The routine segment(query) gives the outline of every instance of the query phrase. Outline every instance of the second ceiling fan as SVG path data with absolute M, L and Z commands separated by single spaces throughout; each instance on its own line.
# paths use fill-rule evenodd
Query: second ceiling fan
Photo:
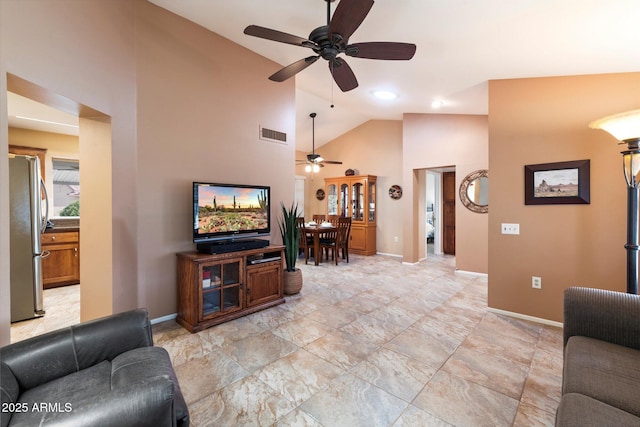
M 296 160 L 296 164 L 306 164 L 305 170 L 308 172 L 318 172 L 320 167 L 324 167 L 324 164 L 343 164 L 339 161 L 324 160 L 320 155 L 315 153 L 315 117 L 318 115 L 314 112 L 309 115 L 312 119 L 312 153 L 307 155 L 305 160 Z
M 317 54 L 297 61 L 281 69 L 268 78 L 277 82 L 284 81 L 316 62 L 321 57 L 328 61 L 330 72 L 339 88 L 344 92 L 352 90 L 358 86 L 357 79 L 346 61 L 337 56 L 343 53 L 348 56 L 360 58 L 387 60 L 409 60 L 414 56 L 416 49 L 416 44 L 395 42 L 369 42 L 349 44 L 349 38 L 361 24 L 374 4 L 374 0 L 340 0 L 331 19 L 330 5 L 334 0 L 324 0 L 327 4 L 327 25 L 316 28 L 312 31 L 307 39 L 279 31 L 255 25 L 251 25 L 245 28 L 244 33 L 253 36 L 270 40 L 310 48 Z

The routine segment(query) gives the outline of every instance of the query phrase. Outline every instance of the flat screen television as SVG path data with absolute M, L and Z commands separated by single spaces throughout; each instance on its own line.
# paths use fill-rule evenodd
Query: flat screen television
M 193 243 L 210 242 L 266 235 L 270 234 L 270 186 L 264 186 L 195 182 L 194 182 L 193 183 Z

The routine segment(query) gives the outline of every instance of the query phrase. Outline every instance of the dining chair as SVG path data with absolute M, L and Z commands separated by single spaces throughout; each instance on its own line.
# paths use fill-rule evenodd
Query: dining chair
M 338 223 L 338 227 L 342 233 L 337 249 L 342 251 L 342 258 L 346 260 L 347 264 L 349 262 L 348 247 L 350 235 L 351 224 L 352 222 L 350 217 L 340 217 Z
M 309 236 L 306 230 L 304 219 L 303 217 L 298 217 L 296 220 L 297 226 L 299 230 L 299 250 L 304 253 L 305 260 L 305 264 L 307 264 L 309 259 L 310 253 L 313 249 L 313 238 Z
M 325 221 L 325 215 L 323 214 L 314 214 L 312 217 L 314 222 L 318 223 L 319 224 Z
M 340 258 L 339 253 L 341 248 L 343 251 L 343 258 L 346 257 L 348 263 L 348 252 L 344 252 L 347 245 L 349 232 L 351 223 L 351 218 L 340 217 L 332 230 L 326 233 L 320 241 L 322 250 L 326 252 L 326 257 L 329 261 L 329 252 L 333 253 L 331 258 L 335 260 L 337 266 Z
M 337 266 L 339 256 L 337 256 L 336 251 L 338 244 L 339 239 L 338 234 L 339 229 L 336 227 L 329 228 L 320 235 L 319 244 L 320 242 L 320 252 L 319 256 L 322 257 L 323 252 L 326 255 L 326 259 L 329 260 L 329 253 L 331 253 L 333 260 L 334 258 Z
M 337 226 L 338 221 L 340 217 L 339 215 L 332 214 L 327 216 L 327 221 L 331 223 L 335 226 Z

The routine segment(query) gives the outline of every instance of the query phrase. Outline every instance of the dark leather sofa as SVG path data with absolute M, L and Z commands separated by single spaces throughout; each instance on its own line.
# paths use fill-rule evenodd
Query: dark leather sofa
M 564 356 L 562 396 L 556 415 L 556 427 L 569 427 L 640 426 L 640 296 L 607 290 L 578 287 L 566 289 L 564 296 Z
M 14 426 L 170 426 L 189 427 L 189 414 L 168 354 L 163 348 L 153 346 L 151 329 L 146 310 L 138 309 L 79 324 L 45 334 L 0 348 L 0 389 L 2 406 L 1 427 Z

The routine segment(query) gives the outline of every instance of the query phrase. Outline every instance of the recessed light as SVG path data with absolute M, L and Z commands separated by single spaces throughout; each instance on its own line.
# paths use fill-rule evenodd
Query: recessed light
M 387 100 L 391 100 L 397 98 L 397 94 L 394 93 L 389 91 L 382 90 L 378 90 L 373 92 L 374 96 L 380 99 Z
M 24 120 L 34 121 L 49 124 L 63 126 L 71 127 L 75 128 L 79 128 L 79 126 L 77 125 L 58 122 L 34 118 L 27 117 L 23 116 L 13 116 L 16 118 Z

